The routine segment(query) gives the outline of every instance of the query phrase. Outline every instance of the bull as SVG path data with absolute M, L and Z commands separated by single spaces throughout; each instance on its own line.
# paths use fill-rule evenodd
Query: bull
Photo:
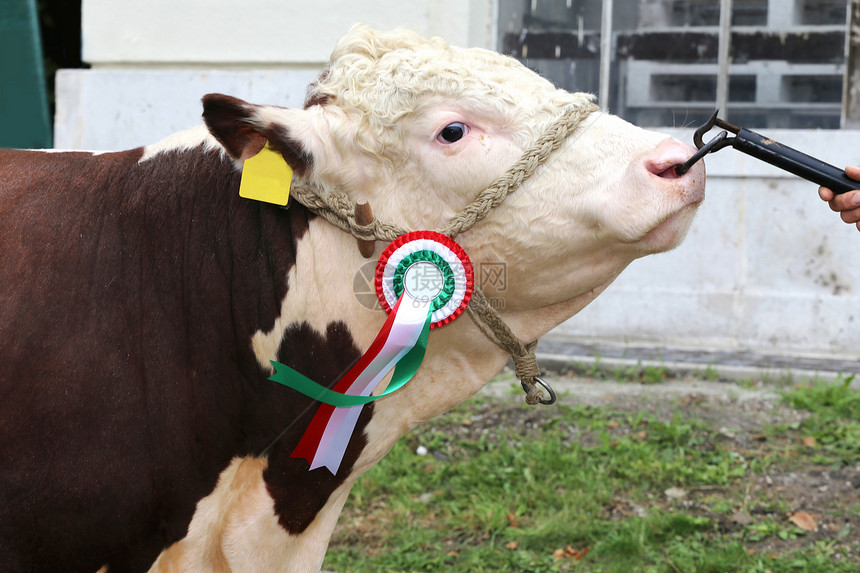
M 203 98 L 203 125 L 141 148 L 109 153 L 4 150 L 0 160 L 0 571 L 317 571 L 339 514 L 354 481 L 383 457 L 401 434 L 471 397 L 503 368 L 509 356 L 475 321 L 464 317 L 430 332 L 423 361 L 410 383 L 362 408 L 336 472 L 290 455 L 313 419 L 320 403 L 270 379 L 275 361 L 329 387 L 367 351 L 386 319 L 385 311 L 359 301 L 353 291 L 354 277 L 368 261 L 357 250 L 355 237 L 295 197 L 285 209 L 237 195 L 244 163 L 267 146 L 293 170 L 293 188 L 313 189 L 321 199 L 367 200 L 377 220 L 408 230 L 441 228 L 508 172 L 567 110 L 579 111 L 577 122 L 510 192 L 455 237 L 474 265 L 504 265 L 506 286 L 481 285 L 502 323 L 524 347 L 590 303 L 634 259 L 675 248 L 682 240 L 704 195 L 704 168 L 700 162 L 681 177 L 674 170 L 695 151 L 691 147 L 594 109 L 590 96 L 560 90 L 514 60 L 489 51 L 457 48 L 404 31 L 383 34 L 359 25 L 337 44 L 328 67 L 310 87 L 303 110 L 258 105 L 215 93 Z M 387 246 L 384 240 L 374 242 L 374 258 Z

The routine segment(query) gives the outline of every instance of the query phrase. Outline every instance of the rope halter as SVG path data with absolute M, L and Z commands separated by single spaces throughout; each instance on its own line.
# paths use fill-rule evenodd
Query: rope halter
M 468 229 L 485 218 L 493 208 L 497 207 L 527 179 L 573 133 L 582 121 L 598 108 L 595 104 L 587 104 L 568 107 L 504 174 L 478 194 L 476 198 L 442 227 L 434 230 L 450 238 Z M 540 371 L 535 355 L 537 340 L 525 343 L 519 340 L 492 306 L 480 288 L 476 284 L 467 312 L 481 332 L 490 340 L 511 356 L 515 367 L 515 373 L 527 395 L 527 404 L 551 404 L 555 402 L 555 394 L 546 382 L 540 378 Z M 355 206 L 345 192 L 339 190 L 323 193 L 316 187 L 305 182 L 293 181 L 291 197 L 319 216 L 358 239 L 366 241 L 379 240 L 389 243 L 411 230 L 375 219 L 368 224 L 362 225 L 356 221 Z M 549 398 L 544 400 L 540 387 L 548 390 Z

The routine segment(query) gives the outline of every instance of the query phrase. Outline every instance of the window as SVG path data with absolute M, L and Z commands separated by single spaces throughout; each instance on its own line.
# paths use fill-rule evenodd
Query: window
M 704 122 L 716 106 L 722 108 L 721 116 L 749 128 L 839 128 L 842 114 L 843 84 L 846 65 L 846 35 L 849 0 L 499 0 L 500 50 L 517 58 L 563 88 L 599 94 L 601 106 L 642 126 L 688 126 Z M 721 20 L 721 12 L 727 5 L 731 16 Z

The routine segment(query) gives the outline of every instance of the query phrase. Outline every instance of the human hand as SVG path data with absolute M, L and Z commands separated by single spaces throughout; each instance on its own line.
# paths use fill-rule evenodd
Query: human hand
M 858 180 L 858 189 L 844 193 L 836 196 L 831 190 L 825 187 L 819 187 L 819 195 L 821 199 L 828 202 L 831 209 L 836 212 L 839 212 L 843 221 L 850 224 L 855 224 L 860 232 L 860 166 L 850 166 L 845 169 L 847 175 L 853 179 Z

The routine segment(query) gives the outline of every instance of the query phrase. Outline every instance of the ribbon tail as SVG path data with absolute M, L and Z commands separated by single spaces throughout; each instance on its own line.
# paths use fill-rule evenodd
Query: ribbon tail
M 351 439 L 361 411 L 360 407 L 336 408 L 327 426 L 310 469 L 326 467 L 335 475 L 339 467 Z M 397 390 L 407 383 L 417 372 L 425 353 L 430 329 L 431 319 L 429 310 L 420 331 L 414 331 L 407 345 L 374 376 L 370 383 L 362 391 L 368 393 L 373 390 L 381 379 L 394 368 L 392 379 L 385 391 L 374 398 L 379 398 Z
M 378 397 L 387 395 L 399 389 L 414 377 L 422 362 L 426 351 L 431 322 L 431 316 L 429 315 L 422 329 L 417 342 L 397 363 L 391 381 L 385 391 L 381 393 Z
M 357 378 L 379 354 L 389 336 L 396 317 L 396 312 L 392 312 L 389 316 L 368 350 L 350 370 L 330 389 L 310 379 L 291 368 L 275 361 L 270 361 L 275 371 L 269 380 L 277 382 L 318 401 L 335 406 L 349 406 L 362 405 L 373 400 L 363 397 L 346 394 Z
M 400 298 L 380 331 L 368 350 L 350 370 L 330 389 L 317 383 L 285 365 L 272 361 L 275 372 L 269 379 L 282 384 L 322 403 L 290 456 L 308 461 L 311 470 L 324 466 L 335 475 L 338 471 L 360 415 L 363 405 L 398 390 L 416 374 L 425 354 L 432 317 L 430 301 L 404 300 L 405 295 Z M 394 372 L 387 388 L 378 396 L 370 396 L 372 391 L 393 368 Z
M 431 312 L 429 303 L 421 301 L 410 301 L 394 311 L 397 316 L 390 335 L 378 357 L 358 377 L 350 390 L 364 396 L 369 396 L 387 374 L 412 352 L 416 345 L 420 346 L 422 357 L 429 329 Z M 337 472 L 355 429 L 361 411 L 358 407 L 336 408 L 327 424 L 311 468 L 326 467 L 333 473 Z M 420 359 L 409 376 L 394 378 L 385 392 L 372 398 L 379 398 L 400 388 L 415 372 L 420 364 Z
M 317 452 L 321 440 L 327 425 L 335 408 L 327 404 L 321 404 L 301 438 L 297 445 L 290 455 L 290 457 L 304 459 L 311 465 Z
M 270 361 L 276 371 L 269 379 L 289 387 L 315 400 L 328 404 L 338 406 L 360 406 L 373 401 L 374 397 L 351 395 L 327 388 L 311 380 L 289 367 L 275 361 Z
M 321 438 L 316 454 L 310 464 L 310 470 L 325 466 L 332 474 L 336 475 L 350 442 L 363 407 L 351 407 L 349 408 L 339 408 L 337 414 L 343 414 L 339 419 L 331 418 L 325 429 L 325 433 Z

